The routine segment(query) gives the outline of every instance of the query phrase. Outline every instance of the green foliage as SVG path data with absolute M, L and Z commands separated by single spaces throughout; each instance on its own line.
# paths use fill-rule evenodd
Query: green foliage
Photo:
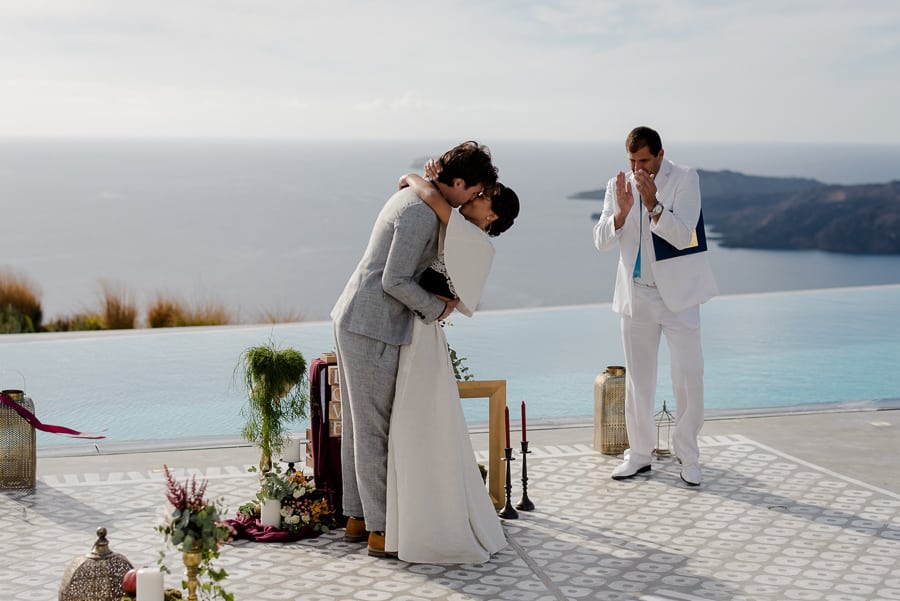
M 3 319 L 9 327 L 18 328 L 18 332 L 33 332 L 40 331 L 43 315 L 40 299 L 40 288 L 27 277 L 0 266 L 0 307 L 9 307 L 16 316 L 14 320 L 17 325 L 11 325 L 11 318 L 9 314 Z M 4 333 L 4 330 L 0 329 L 0 333 Z
M 103 330 L 103 325 L 102 318 L 99 314 L 85 313 L 81 313 L 66 317 L 57 318 L 49 322 L 45 326 L 45 330 L 51 332 L 74 331 L 84 331 Z
M 293 487 L 286 477 L 282 475 L 280 467 L 277 464 L 267 472 L 264 472 L 260 478 L 260 488 L 256 496 L 261 501 L 265 499 L 280 500 L 287 496 L 291 492 Z M 255 466 L 251 466 L 250 471 L 257 471 Z
M 456 380 L 459 381 L 469 381 L 474 379 L 474 375 L 469 373 L 469 369 L 465 364 L 468 358 L 463 356 L 459 356 L 457 352 L 452 347 L 448 341 L 448 351 Z M 452 327 L 452 322 L 444 321 L 440 323 L 441 327 Z
M 176 481 L 168 466 L 164 466 L 167 486 L 167 497 L 173 508 L 172 514 L 167 521 L 155 528 L 163 534 L 167 542 L 183 553 L 192 552 L 200 552 L 201 558 L 197 578 L 200 597 L 205 600 L 221 599 L 225 601 L 233 601 L 233 594 L 227 592 L 221 584 L 227 577 L 227 572 L 223 569 L 215 569 L 212 564 L 213 560 L 218 558 L 220 545 L 232 536 L 232 529 L 222 521 L 221 516 L 224 512 L 220 500 L 210 503 L 204 497 L 207 484 L 205 480 L 198 484 L 195 477 L 183 484 Z M 164 563 L 166 552 L 161 550 L 158 562 L 162 571 L 169 572 Z M 187 583 L 183 581 L 181 586 L 186 587 Z
M 217 549 L 217 545 L 227 534 L 227 530 L 219 525 L 219 508 L 213 503 L 203 508 L 195 511 L 188 508 L 182 510 L 176 509 L 172 513 L 168 528 L 160 531 L 169 534 L 172 545 L 188 550 L 194 549 L 197 545 L 202 551 L 212 551 Z
M 448 344 L 448 350 L 450 355 L 451 363 L 453 367 L 455 378 L 459 381 L 468 381 L 474 379 L 474 375 L 469 373 L 469 369 L 464 363 L 467 359 L 467 357 L 460 357 L 454 349 Z
M 272 468 L 272 456 L 280 452 L 288 442 L 286 428 L 290 422 L 306 418 L 308 403 L 308 391 L 304 385 L 307 376 L 305 359 L 300 352 L 292 348 L 278 349 L 271 339 L 268 344 L 249 347 L 244 352 L 236 369 L 240 370 L 242 382 L 249 393 L 248 400 L 240 412 L 247 419 L 241 433 L 243 438 L 258 445 L 261 451 L 260 469 L 264 474 Z
M 12 304 L 8 303 L 0 307 L 0 334 L 11 333 L 30 333 L 35 331 L 33 322 L 29 316 L 19 311 Z
M 242 504 L 239 508 L 241 515 L 259 518 L 262 502 L 268 498 L 281 501 L 281 529 L 303 534 L 308 530 L 327 533 L 335 524 L 334 510 L 327 500 L 325 491 L 317 489 L 312 478 L 300 470 L 284 474 L 277 462 L 270 471 L 263 474 L 260 480 L 260 488 L 254 497 L 258 500 Z M 258 471 L 255 466 L 250 466 L 249 471 L 254 472 Z
M 211 563 L 203 561 L 198 569 L 198 584 L 197 589 L 199 598 L 205 600 L 221 599 L 224 601 L 234 601 L 234 595 L 226 591 L 221 583 L 226 579 L 228 574 L 224 568 L 218 569 L 214 568 Z M 183 587 L 187 586 L 186 580 L 181 582 Z M 214 555 L 218 558 L 218 552 Z

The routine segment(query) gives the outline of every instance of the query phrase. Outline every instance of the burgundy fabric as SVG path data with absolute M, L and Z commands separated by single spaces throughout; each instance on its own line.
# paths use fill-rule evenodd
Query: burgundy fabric
M 331 388 L 327 383 L 328 364 L 320 358 L 316 358 L 311 364 L 309 377 L 310 383 L 310 417 L 314 480 L 317 489 L 326 491 L 329 504 L 335 509 L 335 515 L 339 521 L 343 520 L 342 495 L 341 439 L 329 437 L 328 412 L 328 405 L 331 400 Z M 321 382 L 326 382 L 324 397 L 321 393 Z
M 308 538 L 314 538 L 320 536 L 321 532 L 309 527 L 303 527 L 300 531 L 294 532 L 260 524 L 256 517 L 239 514 L 233 519 L 224 522 L 235 530 L 234 539 L 245 539 L 257 542 L 291 542 Z
M 36 429 L 50 433 L 67 435 L 75 438 L 90 439 L 102 439 L 106 436 L 90 433 L 80 432 L 66 427 L 46 424 L 44 424 L 32 413 L 27 409 L 20 405 L 7 395 L 0 393 L 0 404 L 11 408 Z

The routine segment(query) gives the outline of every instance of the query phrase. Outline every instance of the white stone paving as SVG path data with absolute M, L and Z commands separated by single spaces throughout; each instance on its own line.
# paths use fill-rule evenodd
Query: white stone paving
M 537 509 L 503 522 L 510 544 L 486 564 L 457 566 L 418 565 L 368 557 L 362 544 L 343 543 L 341 530 L 294 544 L 237 542 L 224 547 L 219 563 L 231 573 L 226 586 L 240 600 L 453 600 L 549 601 L 587 599 L 611 601 L 855 601 L 900 600 L 900 496 L 833 472 L 738 435 L 701 438 L 704 484 L 696 489 L 682 484 L 674 460 L 655 461 L 650 475 L 619 483 L 608 476 L 620 459 L 596 453 L 589 445 L 564 444 L 532 448 L 528 458 L 528 493 Z M 89 552 L 99 525 L 108 528 L 111 548 L 137 565 L 154 565 L 163 541 L 154 528 L 166 509 L 163 472 L 78 473 L 40 477 L 35 491 L 0 490 L 0 597 L 0 601 L 56 600 L 61 577 L 70 561 Z M 176 475 L 196 474 L 209 480 L 208 495 L 222 498 L 232 512 L 255 492 L 255 480 L 244 465 L 178 466 Z M 167 586 L 176 586 L 182 570 L 175 553 L 169 552 Z M 520 461 L 514 464 L 513 502 L 521 498 Z

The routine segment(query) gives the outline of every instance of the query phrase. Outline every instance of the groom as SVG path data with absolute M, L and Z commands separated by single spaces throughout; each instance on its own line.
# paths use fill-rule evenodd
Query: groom
M 331 312 L 339 367 L 342 410 L 341 458 L 343 479 L 343 509 L 348 518 L 344 539 L 351 542 L 368 541 L 368 555 L 385 557 L 383 532 L 385 527 L 388 434 L 401 346 L 410 342 L 414 318 L 418 317 L 427 323 L 446 318 L 454 309 L 459 300 L 444 302 L 418 285 L 419 278 L 438 253 L 439 222 L 434 212 L 408 187 L 392 195 L 377 218 L 367 248 Z M 443 169 L 434 184 L 453 207 L 462 206 L 496 183 L 497 173 L 486 147 L 470 141 L 456 146 L 441 157 Z

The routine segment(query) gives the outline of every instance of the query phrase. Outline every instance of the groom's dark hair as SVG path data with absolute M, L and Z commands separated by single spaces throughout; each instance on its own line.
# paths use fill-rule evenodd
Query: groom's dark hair
M 497 169 L 492 163 L 489 148 L 474 141 L 467 141 L 444 153 L 440 158 L 442 169 L 437 179 L 447 185 L 452 185 L 454 178 L 460 178 L 464 180 L 468 188 L 481 183 L 487 188 L 493 187 L 497 180 Z

